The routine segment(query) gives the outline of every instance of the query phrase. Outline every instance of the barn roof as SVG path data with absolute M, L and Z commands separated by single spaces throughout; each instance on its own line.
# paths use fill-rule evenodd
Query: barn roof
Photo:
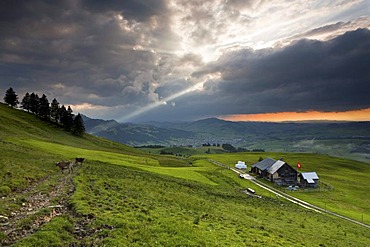
M 285 162 L 280 160 L 277 161 L 268 168 L 267 171 L 268 173 L 273 174 L 285 164 Z
M 316 172 L 303 172 L 302 174 L 301 172 L 301 177 L 302 175 L 303 179 L 307 180 L 308 183 L 314 183 L 314 179 L 319 179 L 318 174 L 317 176 Z
M 271 158 L 267 158 L 251 166 L 254 167 L 255 167 L 262 171 L 267 169 L 271 166 L 277 161 Z

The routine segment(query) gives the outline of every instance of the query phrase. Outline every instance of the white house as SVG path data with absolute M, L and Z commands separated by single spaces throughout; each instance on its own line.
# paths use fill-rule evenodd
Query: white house
M 240 169 L 246 169 L 247 167 L 245 164 L 245 162 L 240 161 L 239 160 L 237 164 L 235 164 L 235 168 Z

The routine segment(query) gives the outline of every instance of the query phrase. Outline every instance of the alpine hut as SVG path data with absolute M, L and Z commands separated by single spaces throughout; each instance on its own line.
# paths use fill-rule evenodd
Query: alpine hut
M 301 187 L 310 187 L 314 188 L 318 187 L 319 178 L 316 172 L 303 172 L 299 174 L 300 182 Z

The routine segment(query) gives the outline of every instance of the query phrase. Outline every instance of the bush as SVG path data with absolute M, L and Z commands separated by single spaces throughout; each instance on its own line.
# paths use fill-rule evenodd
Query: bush
M 4 196 L 8 195 L 11 191 L 11 188 L 7 186 L 0 186 L 0 196 Z

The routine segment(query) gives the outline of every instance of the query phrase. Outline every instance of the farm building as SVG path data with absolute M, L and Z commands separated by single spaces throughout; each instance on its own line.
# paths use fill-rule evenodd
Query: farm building
M 285 162 L 281 160 L 276 160 L 269 158 L 267 158 L 253 165 L 252 166 L 251 171 L 256 174 L 270 181 L 280 185 L 296 185 L 297 183 L 297 171 L 288 164 Z
M 299 175 L 300 181 L 300 185 L 303 187 L 311 187 L 315 188 L 318 187 L 319 178 L 316 172 L 304 172 Z
M 245 164 L 245 162 L 240 161 L 239 160 L 237 164 L 235 164 L 235 168 L 240 169 L 246 169 L 247 167 Z
M 256 174 L 259 175 L 261 176 L 259 177 L 263 177 L 264 175 L 263 173 L 266 169 L 267 168 L 273 165 L 276 161 L 276 160 L 269 158 L 267 158 L 253 165 L 252 166 L 251 171 Z

